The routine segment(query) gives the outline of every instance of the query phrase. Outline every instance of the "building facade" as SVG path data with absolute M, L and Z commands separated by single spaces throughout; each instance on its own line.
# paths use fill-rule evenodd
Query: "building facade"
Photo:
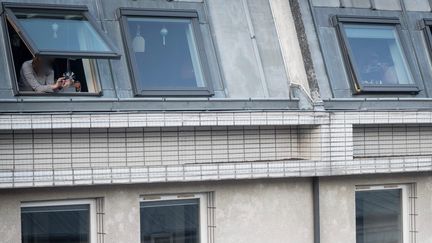
M 284 243 L 428 243 L 432 242 L 432 106 L 432 2 L 427 0 L 8 0 L 0 0 L 0 137 L 0 243 L 72 242 L 89 243 L 138 242 L 149 243 Z

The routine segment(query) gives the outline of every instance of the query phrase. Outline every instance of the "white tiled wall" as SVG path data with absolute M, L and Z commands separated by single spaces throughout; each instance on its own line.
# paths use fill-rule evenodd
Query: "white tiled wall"
M 358 158 L 361 157 L 373 157 L 396 156 L 401 156 L 432 155 L 432 125 L 428 124 L 419 125 L 411 124 L 406 125 L 370 125 L 354 126 L 354 156 Z
M 307 112 L 235 113 L 198 113 L 175 116 L 171 113 L 134 114 L 135 118 L 144 116 L 143 120 L 115 114 L 99 114 L 96 118 L 92 115 L 88 119 L 78 114 L 79 118 L 91 121 L 83 124 L 85 128 L 75 128 L 69 124 L 64 128 L 52 128 L 64 115 L 43 116 L 39 115 L 0 115 L 0 187 L 25 187 L 49 185 L 129 183 L 175 181 L 193 181 L 301 176 L 321 176 L 375 173 L 388 173 L 410 171 L 432 171 L 432 112 L 414 111 L 381 112 Z M 76 121 L 76 115 L 66 115 L 66 121 Z M 168 126 L 173 123 L 184 124 L 183 126 Z M 49 118 L 50 123 L 41 119 Z
M 56 129 L 1 131 L 0 136 L 0 170 L 35 170 L 81 168 L 100 168 L 161 166 L 198 163 L 215 163 L 283 160 L 297 158 L 309 157 L 311 141 L 306 141 L 311 137 L 304 137 L 308 128 L 302 128 L 294 126 L 246 126 L 228 127 L 223 126 L 219 127 L 176 127 L 154 128 L 103 128 L 81 129 Z M 304 138 L 299 138 L 300 133 Z

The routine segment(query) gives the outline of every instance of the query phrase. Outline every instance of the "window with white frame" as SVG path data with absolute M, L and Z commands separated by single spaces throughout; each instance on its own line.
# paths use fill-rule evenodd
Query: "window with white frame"
M 410 186 L 406 185 L 391 185 L 387 186 L 366 186 L 358 187 L 355 194 L 356 214 L 356 243 L 409 243 L 411 238 L 410 234 L 414 231 L 411 228 L 411 215 L 415 214 L 409 211 L 412 209 L 409 194 Z
M 96 209 L 95 200 L 69 200 L 65 201 L 35 202 L 21 203 L 21 227 L 22 243 L 37 243 L 41 242 L 46 243 L 97 243 L 96 220 Z
M 141 238 L 141 243 L 209 243 L 207 240 L 207 196 L 203 194 L 195 195 L 176 195 L 154 196 L 144 196 L 140 204 Z

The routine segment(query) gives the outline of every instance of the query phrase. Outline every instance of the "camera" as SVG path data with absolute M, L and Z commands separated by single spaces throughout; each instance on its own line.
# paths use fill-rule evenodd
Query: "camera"
M 73 72 L 67 72 L 63 74 L 64 78 L 67 80 L 75 81 L 75 73 Z

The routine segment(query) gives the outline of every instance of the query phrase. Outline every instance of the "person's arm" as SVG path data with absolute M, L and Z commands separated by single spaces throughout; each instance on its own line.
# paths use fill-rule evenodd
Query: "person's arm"
M 34 75 L 33 69 L 30 63 L 24 63 L 23 67 L 22 68 L 22 75 L 24 76 L 24 80 L 30 85 L 35 92 L 42 93 L 49 93 L 54 92 L 56 88 L 56 84 L 49 84 L 43 85 L 39 83 Z M 53 71 L 49 76 L 53 81 L 51 82 L 54 82 L 54 75 Z
M 47 77 L 47 84 L 50 84 L 55 93 L 56 92 L 64 91 L 64 84 L 65 78 L 63 77 L 58 78 L 55 82 L 54 76 L 54 72 L 52 69 Z

